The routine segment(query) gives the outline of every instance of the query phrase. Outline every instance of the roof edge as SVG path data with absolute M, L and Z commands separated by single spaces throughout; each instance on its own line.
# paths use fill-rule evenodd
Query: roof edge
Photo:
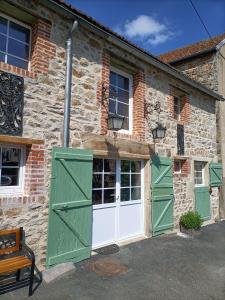
M 199 56 L 213 52 L 217 50 L 216 47 L 214 47 L 203 51 L 201 51 L 197 53 L 192 54 L 179 59 L 175 60 L 168 61 L 169 64 L 173 64 L 183 61 L 194 58 L 198 56 Z
M 216 50 L 219 50 L 225 43 L 225 39 L 223 39 L 218 45 L 217 43 Z
M 222 95 L 217 94 L 217 93 L 187 76 L 170 65 L 164 62 L 137 46 L 124 39 L 109 29 L 95 21 L 95 22 L 90 18 L 84 14 L 73 9 L 65 3 L 60 3 L 60 1 L 48 0 L 49 3 L 54 5 L 68 12 L 84 25 L 86 28 L 104 36 L 107 40 L 119 47 L 120 47 L 134 55 L 140 59 L 156 67 L 165 72 L 182 81 L 191 86 L 212 97 L 220 101 L 225 101 Z

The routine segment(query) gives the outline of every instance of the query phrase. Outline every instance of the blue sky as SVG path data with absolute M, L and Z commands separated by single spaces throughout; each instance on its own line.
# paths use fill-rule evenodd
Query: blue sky
M 156 55 L 193 43 L 203 39 L 207 39 L 208 37 L 196 14 L 190 4 L 189 0 L 70 0 L 66 0 L 74 6 L 92 17 L 98 21 L 123 35 L 136 44 Z M 209 31 L 212 36 L 225 32 L 225 0 L 192 0 L 205 23 Z

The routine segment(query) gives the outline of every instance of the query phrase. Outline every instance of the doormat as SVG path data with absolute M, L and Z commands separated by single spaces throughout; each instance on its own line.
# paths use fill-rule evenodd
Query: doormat
M 119 252 L 119 248 L 120 249 L 118 245 L 116 244 L 111 244 L 111 245 L 103 247 L 93 250 L 95 252 L 102 255 L 106 255 L 113 254 Z

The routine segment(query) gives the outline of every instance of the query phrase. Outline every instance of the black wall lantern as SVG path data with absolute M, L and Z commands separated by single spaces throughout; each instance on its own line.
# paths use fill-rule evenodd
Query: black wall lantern
M 108 129 L 110 130 L 117 131 L 121 129 L 122 129 L 124 120 L 124 117 L 122 117 L 117 114 L 112 114 L 114 115 L 109 115 L 108 120 Z
M 153 139 L 155 140 L 156 139 L 163 139 L 165 136 L 166 132 L 166 128 L 161 125 L 163 124 L 158 123 L 156 127 L 153 129 L 152 130 Z
M 159 122 L 159 117 L 162 110 L 161 109 L 161 105 L 159 101 L 158 100 L 155 104 L 149 103 L 145 103 L 145 116 L 147 120 L 148 122 L 149 120 L 149 125 L 151 126 L 150 124 L 151 120 L 149 116 L 151 116 L 155 110 L 158 114 L 158 119 L 157 126 L 153 129 L 152 130 L 153 140 L 159 139 L 163 139 L 165 137 L 166 131 L 166 127 L 162 127 L 164 126 Z

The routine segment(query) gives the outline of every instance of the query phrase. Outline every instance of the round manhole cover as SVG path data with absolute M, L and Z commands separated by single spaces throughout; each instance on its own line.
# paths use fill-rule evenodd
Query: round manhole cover
M 102 258 L 100 259 L 99 259 L 90 263 L 90 269 L 100 276 L 108 276 L 108 277 L 126 273 L 128 270 L 128 268 L 120 263 L 118 260 L 110 258 Z

